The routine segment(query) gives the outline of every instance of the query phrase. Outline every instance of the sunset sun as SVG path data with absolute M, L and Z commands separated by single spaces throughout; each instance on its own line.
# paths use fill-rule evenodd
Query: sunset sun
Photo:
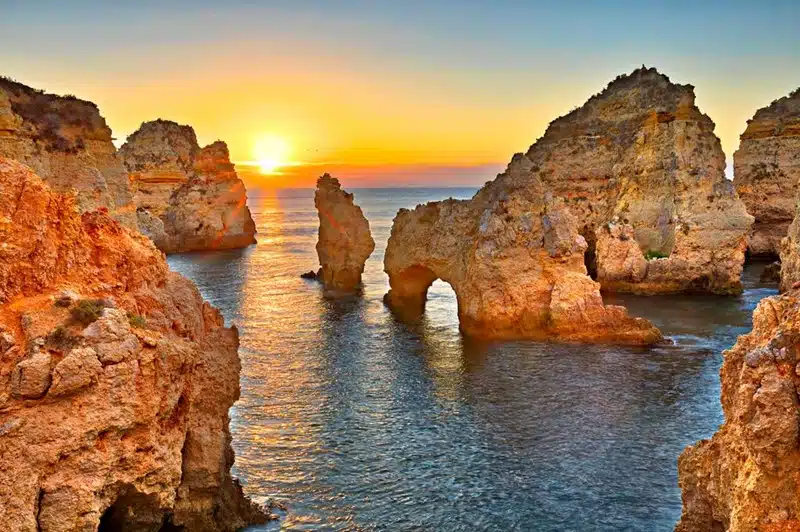
M 254 159 L 262 174 L 274 174 L 283 166 L 287 165 L 290 152 L 290 147 L 287 141 L 281 137 L 273 134 L 268 134 L 258 138 L 254 145 L 253 153 Z

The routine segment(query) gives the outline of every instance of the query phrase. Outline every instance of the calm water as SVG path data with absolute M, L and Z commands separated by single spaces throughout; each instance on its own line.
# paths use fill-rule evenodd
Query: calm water
M 757 286 L 758 266 L 747 267 L 747 292 L 740 298 L 618 297 L 613 300 L 654 321 L 678 345 L 650 350 L 518 343 L 477 344 L 458 335 L 455 296 L 447 284 L 437 281 L 431 289 L 425 318 L 413 327 L 396 322 L 381 303 L 388 286 L 381 262 L 394 214 L 399 208 L 448 197 L 469 198 L 473 189 L 365 189 L 354 192 L 371 225 L 377 248 L 366 265 L 364 297 L 341 301 L 325 300 L 318 285 L 298 278 L 300 273 L 317 268 L 315 249 L 317 221 L 311 189 L 252 195 L 250 204 L 259 229 L 259 245 L 241 251 L 171 256 L 170 265 L 196 282 L 204 295 L 241 329 L 242 396 L 231 412 L 237 474 L 255 499 L 275 498 L 289 507 L 282 520 L 261 529 L 332 530 L 672 530 L 681 510 L 675 460 L 685 445 L 712 434 L 721 421 L 718 373 L 722 351 L 749 329 L 754 304 L 775 289 Z

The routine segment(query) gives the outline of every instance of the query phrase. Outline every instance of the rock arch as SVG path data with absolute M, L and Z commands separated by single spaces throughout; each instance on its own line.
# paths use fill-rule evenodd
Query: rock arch
M 470 200 L 448 200 L 420 205 L 413 210 L 402 209 L 395 218 L 384 260 L 384 268 L 389 277 L 390 289 L 385 298 L 386 304 L 400 315 L 423 311 L 428 288 L 438 278 L 451 284 L 457 298 L 460 329 L 468 335 L 491 338 L 526 338 L 570 341 L 645 344 L 661 341 L 661 333 L 646 320 L 629 317 L 623 307 L 603 306 L 598 284 L 588 277 L 584 261 L 586 242 L 578 233 L 575 223 L 561 201 L 548 195 L 537 179 L 520 181 L 530 161 L 516 155 L 503 177 L 485 186 Z

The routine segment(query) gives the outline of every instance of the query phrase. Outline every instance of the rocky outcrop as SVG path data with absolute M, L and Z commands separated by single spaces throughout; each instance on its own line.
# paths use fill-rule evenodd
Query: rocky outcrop
M 800 290 L 762 300 L 753 315 L 753 329 L 751 333 L 740 337 L 734 347 L 724 353 L 724 361 L 721 371 L 721 398 L 725 422 L 710 440 L 704 440 L 686 449 L 678 460 L 679 483 L 682 490 L 683 514 L 676 530 L 680 532 L 719 530 L 734 532 L 799 530 L 800 526 L 800 447 L 798 439 L 800 369 L 798 355 L 800 343 Z
M 734 156 L 734 183 L 738 193 L 748 210 L 756 218 L 749 244 L 750 255 L 776 257 L 780 252 L 780 243 L 787 233 L 788 227 L 794 218 L 800 178 L 800 88 L 788 96 L 775 101 L 770 105 L 757 111 L 740 137 L 740 145 Z
M 438 278 L 451 284 L 457 298 L 460 327 L 467 335 L 492 338 L 527 338 L 558 341 L 650 344 L 662 340 L 660 332 L 644 319 L 629 317 L 623 307 L 605 306 L 600 295 L 600 286 L 587 275 L 584 259 L 587 243 L 579 234 L 574 220 L 560 199 L 553 197 L 539 181 L 528 158 L 517 154 L 504 174 L 482 188 L 473 199 L 465 201 L 449 200 L 421 205 L 412 211 L 403 208 L 395 218 L 385 255 L 384 268 L 388 275 L 391 289 L 384 299 L 402 317 L 414 317 L 423 310 L 428 287 Z
M 361 285 L 361 278 L 365 263 L 375 247 L 370 231 L 369 224 L 360 207 L 355 204 L 353 196 L 342 189 L 338 180 L 326 173 L 318 179 L 314 200 L 320 223 L 318 240 L 316 247 L 321 267 L 317 275 L 327 290 L 346 293 L 356 291 Z
M 675 84 L 654 69 L 641 68 L 610 83 L 605 90 L 589 99 L 583 106 L 552 122 L 545 133 L 522 157 L 526 160 L 528 181 L 539 180 L 552 194 L 564 198 L 571 213 L 580 221 L 579 230 L 589 244 L 587 261 L 604 290 L 650 294 L 681 292 L 736 293 L 743 289 L 740 280 L 748 231 L 753 221 L 724 174 L 725 158 L 711 120 L 696 107 L 693 86 Z
M 255 226 L 248 207 L 245 186 L 236 173 L 225 142 L 219 141 L 200 149 L 193 128 L 162 120 L 143 123 L 118 151 L 130 175 L 140 228 L 165 253 L 202 250 L 241 248 L 255 243 Z
M 800 279 L 800 215 L 800 203 L 796 208 L 797 213 L 792 222 L 788 227 L 787 234 L 781 242 L 780 255 L 780 289 L 782 292 L 791 289 Z
M 227 412 L 239 395 L 238 333 L 234 327 L 226 328 L 219 312 L 203 300 L 192 282 L 169 270 L 163 256 L 146 237 L 122 227 L 102 210 L 78 214 L 73 196 L 54 193 L 25 166 L 0 157 L 0 530 L 21 531 L 129 530 L 179 529 L 206 531 L 230 531 L 266 517 L 260 509 L 247 500 L 229 472 L 233 462 Z
M 30 167 L 54 190 L 61 192 L 74 191 L 78 208 L 85 212 L 104 207 L 115 219 L 130 227 L 136 227 L 136 216 L 126 171 L 117 157 L 110 130 L 95 104 L 70 96 L 57 96 L 39 91 L 0 76 L 0 156 L 23 162 Z

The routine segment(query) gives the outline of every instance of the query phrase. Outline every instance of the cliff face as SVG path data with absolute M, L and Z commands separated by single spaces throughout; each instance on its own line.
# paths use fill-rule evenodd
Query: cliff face
M 775 101 L 770 105 L 757 111 L 740 138 L 740 146 L 734 155 L 735 185 L 739 195 L 755 219 L 749 246 L 750 254 L 772 257 L 779 255 L 781 240 L 786 236 L 788 228 L 794 217 L 800 177 L 800 89 L 787 96 Z
M 246 203 L 246 192 L 243 182 L 239 179 L 229 158 L 227 146 L 219 141 L 200 149 L 193 128 L 162 120 L 143 123 L 118 151 L 130 175 L 140 229 L 152 239 L 160 249 L 166 253 L 199 250 L 240 248 L 255 243 L 255 226 Z
M 797 348 L 800 344 L 800 291 L 794 290 L 786 294 L 765 299 L 758 306 L 753 316 L 753 332 L 739 338 L 735 346 L 725 353 L 721 376 L 721 400 L 726 421 L 710 440 L 704 440 L 686 449 L 679 459 L 679 483 L 682 490 L 683 514 L 676 530 L 680 532 L 723 530 L 734 532 L 799 530 L 800 526 L 800 450 L 798 444 L 798 387 L 800 383 Z
M 412 211 L 402 209 L 395 218 L 385 256 L 384 268 L 389 277 L 391 288 L 384 301 L 400 315 L 413 316 L 422 311 L 429 286 L 438 278 L 450 283 L 457 296 L 460 328 L 469 335 L 493 338 L 527 338 L 565 341 L 646 344 L 661 341 L 661 333 L 646 320 L 629 317 L 623 307 L 603 306 L 599 284 L 589 279 L 584 262 L 585 240 L 579 235 L 574 220 L 559 199 L 553 197 L 531 172 L 531 160 L 518 154 L 506 172 L 480 190 L 471 201 L 448 200 L 421 205 Z
M 800 205 L 796 205 L 796 216 L 788 227 L 786 236 L 781 240 L 780 255 L 780 291 L 786 291 L 792 288 L 794 284 L 800 281 L 800 216 Z
M 31 167 L 52 189 L 63 193 L 75 189 L 77 205 L 83 212 L 105 207 L 111 215 L 126 226 L 136 227 L 136 218 L 127 173 L 117 157 L 110 130 L 94 104 L 71 96 L 64 97 L 48 94 L 0 77 L 0 156 L 20 161 Z
M 328 174 L 325 174 L 318 179 L 315 195 L 315 204 L 320 222 L 319 237 L 316 248 L 321 266 L 319 277 L 326 289 L 341 292 L 354 292 L 360 287 L 364 264 L 376 246 L 371 236 L 369 225 L 360 208 L 354 202 L 353 195 L 341 189 L 339 181 Z
M 228 531 L 265 518 L 261 510 L 247 501 L 229 471 L 233 462 L 227 412 L 239 394 L 238 334 L 235 328 L 226 328 L 218 311 L 203 301 L 193 283 L 169 270 L 162 256 L 146 237 L 123 228 L 102 211 L 78 214 L 73 198 L 52 192 L 40 179 L 18 162 L 0 158 L 0 405 L 0 529 L 12 531 L 64 531 L 95 530 L 100 525 L 109 530 L 159 530 L 163 526 L 181 526 L 188 530 Z
M 611 82 L 605 90 L 574 111 L 552 122 L 544 135 L 525 153 L 528 181 L 539 180 L 552 194 L 564 198 L 571 213 L 580 221 L 579 230 L 589 243 L 588 260 L 604 290 L 653 294 L 688 291 L 725 294 L 741 292 L 740 279 L 748 230 L 753 220 L 724 176 L 725 159 L 712 120 L 697 109 L 692 86 L 676 84 L 655 70 L 642 68 Z

